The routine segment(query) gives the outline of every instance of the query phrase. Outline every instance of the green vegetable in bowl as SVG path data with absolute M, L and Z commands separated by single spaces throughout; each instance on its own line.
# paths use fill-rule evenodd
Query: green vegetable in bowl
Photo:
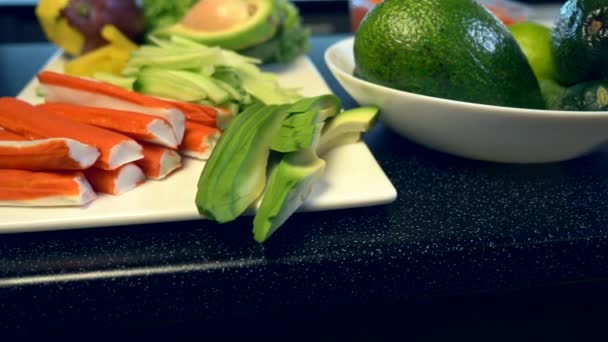
M 562 98 L 567 88 L 560 86 L 556 81 L 549 79 L 539 79 L 539 86 L 546 105 L 546 109 L 553 110 L 561 110 L 561 104 Z
M 608 80 L 602 80 L 600 81 L 592 81 L 580 83 L 566 89 L 562 97 L 561 98 L 560 109 L 564 110 L 583 111 L 608 111 Z
M 608 3 L 604 0 L 568 0 L 561 7 L 555 23 L 555 27 L 552 32 L 551 47 L 556 62 L 557 80 L 561 85 L 570 86 L 587 81 L 608 78 L 608 69 L 606 62 L 608 58 Z

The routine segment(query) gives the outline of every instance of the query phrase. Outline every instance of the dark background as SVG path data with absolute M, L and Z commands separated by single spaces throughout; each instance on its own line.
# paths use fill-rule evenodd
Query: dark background
M 346 0 L 297 0 L 293 2 L 299 7 L 304 20 L 307 25 L 312 28 L 314 34 L 328 34 L 348 32 L 349 28 L 348 9 L 348 4 Z M 46 40 L 40 28 L 34 14 L 34 5 L 23 5 L 19 6 L 11 5 L 2 5 L 4 1 L 0 1 L 0 44 L 5 43 L 28 42 L 38 42 Z M 524 3 L 557 3 L 553 0 L 520 0 Z M 25 0 L 24 3 L 34 2 Z
M 151 282 L 142 297 L 129 301 L 126 296 L 132 293 L 131 283 L 110 285 L 102 280 L 75 284 L 73 288 L 49 287 L 15 287 L 9 291 L 11 302 L 0 296 L 0 308 L 15 308 L 15 310 L 0 309 L 0 326 L 24 319 L 25 323 L 43 330 L 29 329 L 30 334 L 61 335 L 68 331 L 89 339 L 117 335 L 142 338 L 176 337 L 215 331 L 218 337 L 252 333 L 298 335 L 303 338 L 320 330 L 332 331 L 325 339 L 344 339 L 359 340 L 371 337 L 382 340 L 398 335 L 407 336 L 412 340 L 457 340 L 474 332 L 485 341 L 569 340 L 574 341 L 605 340 L 608 304 L 604 238 L 595 238 L 590 234 L 574 243 L 566 240 L 555 244 L 543 243 L 530 244 L 529 248 L 514 246 L 514 255 L 519 255 L 521 264 L 503 264 L 510 266 L 504 274 L 488 272 L 486 279 L 475 277 L 498 261 L 477 257 L 497 254 L 507 261 L 512 260 L 489 247 L 471 248 L 473 256 L 468 259 L 449 259 L 464 270 L 471 266 L 470 272 L 461 276 L 462 283 L 449 284 L 452 289 L 495 281 L 499 284 L 524 284 L 518 289 L 503 288 L 497 291 L 468 291 L 464 289 L 456 293 L 428 292 L 415 298 L 402 298 L 392 301 L 378 293 L 389 292 L 390 279 L 377 280 L 374 286 L 369 287 L 373 301 L 361 300 L 354 305 L 319 307 L 314 302 L 292 309 L 287 306 L 269 306 L 255 318 L 240 312 L 231 313 L 211 321 L 200 320 L 198 316 L 180 312 L 181 308 L 168 306 L 162 316 L 155 303 L 163 301 L 169 289 L 162 286 L 172 281 Z M 183 235 L 198 234 L 198 229 L 174 229 L 121 231 L 121 239 L 115 241 L 116 230 L 98 230 L 81 234 L 65 232 L 2 239 L 0 251 L 4 256 L 44 250 L 60 263 L 79 251 L 57 246 L 103 246 L 109 250 L 107 254 L 124 247 L 155 245 L 160 251 L 164 251 L 166 239 L 180 241 L 187 248 L 193 239 L 184 239 Z M 452 177 L 473 181 L 478 174 L 492 180 L 494 173 L 507 179 L 523 179 L 520 184 L 530 184 L 542 174 L 539 168 L 501 168 L 487 164 L 462 161 L 417 147 L 392 135 L 385 134 L 382 143 L 370 144 L 395 175 L 396 169 L 389 164 L 404 165 L 421 169 L 415 174 L 428 175 L 447 182 Z M 312 27 L 316 36 L 349 32 L 347 1 L 296 1 L 306 24 Z M 0 6 L 0 44 L 44 42 L 45 38 L 39 28 L 32 6 Z M 568 193 L 573 179 L 582 179 L 581 188 L 593 190 L 594 180 L 603 184 L 605 178 L 601 166 L 605 161 L 600 153 L 590 157 L 560 165 L 565 174 L 553 181 L 563 186 L 551 187 Z M 136 313 L 125 311 L 113 320 L 106 332 L 85 323 L 77 308 L 90 308 L 88 315 L 101 317 L 126 301 L 130 303 L 141 298 L 141 316 L 155 322 L 154 326 L 128 320 L 137 317 Z M 415 288 L 425 279 L 434 287 L 439 287 L 434 281 L 443 268 L 412 265 L 411 274 L 421 274 L 420 280 L 407 282 L 407 289 Z M 579 270 L 585 277 L 585 281 L 547 283 L 533 280 L 551 273 L 566 277 L 564 270 Z M 514 227 L 496 235 L 500 237 L 515 233 L 519 237 L 542 234 Z M 49 51 L 36 56 L 14 53 L 15 58 L 30 58 L 27 65 L 40 65 L 31 61 L 35 58 L 46 58 L 54 49 L 48 45 Z M 414 177 L 395 180 L 419 190 L 426 187 Z M 91 298 L 106 295 L 115 299 L 98 305 L 91 304 Z M 196 298 L 200 289 L 193 287 L 180 300 Z M 0 96 L 11 78 L 0 74 Z M 75 324 L 64 327 L 58 317 L 68 315 Z M 363 217 L 373 210 L 351 210 L 350 215 Z M 175 314 L 181 321 L 161 321 L 155 314 L 165 317 Z M 321 213 L 331 224 L 349 219 L 331 219 L 333 213 Z M 604 208 L 599 193 L 603 187 L 595 187 L 599 210 Z M 15 272 L 26 272 L 28 268 L 19 263 L 14 265 Z M 6 94 L 12 94 L 23 86 L 17 81 Z M 589 220 L 594 223 L 596 211 L 585 210 Z M 183 305 L 198 313 L 197 301 Z M 537 262 L 540 258 L 553 268 L 545 270 Z M 393 148 L 414 151 L 403 155 L 393 152 Z M 303 221 L 313 227 L 324 219 Z M 398 164 L 396 159 L 405 157 L 411 161 Z M 533 199 L 541 198 L 542 192 L 537 195 L 532 191 L 529 195 Z M 521 177 L 527 170 L 532 173 L 531 178 Z M 19 71 L 26 77 L 36 71 Z M 478 233 L 471 230 L 471 244 Z M 293 229 L 303 235 L 307 228 Z M 39 320 L 27 321 L 36 313 Z M 363 228 L 349 227 L 346 232 Z M 254 286 L 249 292 L 262 291 Z M 551 3 L 540 0 L 527 3 Z M 303 238 L 297 232 L 293 240 Z M 83 292 L 82 297 L 69 295 Z M 368 282 L 357 286 L 365 289 Z M 555 184 L 548 180 L 539 184 Z M 156 242 L 155 235 L 164 237 Z M 0 69 L 4 67 L 0 54 Z M 30 301 L 40 295 L 39 301 Z

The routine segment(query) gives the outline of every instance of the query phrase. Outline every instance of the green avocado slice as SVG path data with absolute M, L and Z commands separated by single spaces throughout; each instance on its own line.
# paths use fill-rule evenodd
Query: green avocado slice
M 211 30 L 195 29 L 181 22 L 175 24 L 155 31 L 153 35 L 159 37 L 165 37 L 173 35 L 186 37 L 206 45 L 214 46 L 218 46 L 225 49 L 238 50 L 257 45 L 266 41 L 273 37 L 277 31 L 279 22 L 279 12 L 274 0 L 239 0 L 246 3 L 250 15 L 246 21 L 228 28 L 216 29 Z
M 322 134 L 319 141 L 316 152 L 320 155 L 324 155 L 329 150 L 341 145 L 355 142 L 359 140 L 361 135 L 375 125 L 379 114 L 379 108 L 374 106 L 364 106 L 343 111 L 328 120 L 323 128 Z
M 225 223 L 233 220 L 244 212 L 263 192 L 266 182 L 266 172 L 270 151 L 271 139 L 278 130 L 286 114 L 284 106 L 273 106 L 253 105 L 232 119 L 231 123 L 218 142 L 204 168 L 199 179 L 195 202 L 200 214 L 221 223 Z
M 254 218 L 253 227 L 253 234 L 256 241 L 261 243 L 269 238 L 305 201 L 311 193 L 315 184 L 319 182 L 324 173 L 326 163 L 316 155 L 312 148 L 285 154 L 276 167 L 272 170 L 258 210 Z

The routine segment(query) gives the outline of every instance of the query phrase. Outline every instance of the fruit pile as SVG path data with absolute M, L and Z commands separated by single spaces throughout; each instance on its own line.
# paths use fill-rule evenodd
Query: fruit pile
M 520 108 L 589 111 L 608 110 L 608 36 L 608 2 L 604 0 L 567 0 L 561 8 L 554 30 L 532 22 L 520 22 L 505 26 L 501 20 L 474 0 L 446 1 L 386 0 L 374 7 L 362 22 L 355 35 L 354 45 L 355 75 L 364 80 L 392 88 L 419 94 L 467 102 Z
M 486 8 L 474 0 L 445 1 L 441 0 L 385 0 L 373 8 L 363 20 L 354 37 L 355 76 L 373 83 L 417 94 L 467 102 L 509 107 L 541 109 L 545 107 L 536 77 L 517 43 L 504 24 Z
M 540 88 L 546 103 L 546 109 L 584 111 L 608 111 L 608 68 L 605 63 L 608 58 L 608 3 L 603 0 L 569 0 L 562 6 L 553 30 L 536 23 L 528 22 L 511 25 L 509 28 L 526 56 L 539 81 Z

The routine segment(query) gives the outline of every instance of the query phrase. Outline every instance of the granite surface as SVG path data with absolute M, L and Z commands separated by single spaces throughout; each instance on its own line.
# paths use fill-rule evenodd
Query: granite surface
M 574 316 L 604 320 L 607 298 L 608 196 L 608 149 L 604 148 L 578 160 L 542 165 L 508 165 L 468 160 L 440 153 L 416 145 L 379 124 L 364 137 L 372 152 L 398 191 L 398 199 L 390 205 L 294 215 L 265 245 L 258 245 L 250 238 L 250 219 L 239 219 L 225 226 L 203 221 L 8 235 L 0 235 L 0 326 L 34 328 L 57 333 L 67 329 L 107 326 L 122 329 L 141 327 L 150 334 L 205 331 L 231 335 L 250 331 L 285 332 L 303 327 L 331 329 L 335 332 L 378 336 L 402 329 L 425 331 L 427 336 L 443 334 L 431 326 L 434 319 L 450 332 L 485 324 L 487 332 L 541 316 L 550 317 L 534 326 L 563 333 L 568 325 L 555 325 L 555 319 Z M 310 56 L 348 108 L 355 105 L 331 77 L 322 59 L 322 51 L 340 36 L 313 38 Z

